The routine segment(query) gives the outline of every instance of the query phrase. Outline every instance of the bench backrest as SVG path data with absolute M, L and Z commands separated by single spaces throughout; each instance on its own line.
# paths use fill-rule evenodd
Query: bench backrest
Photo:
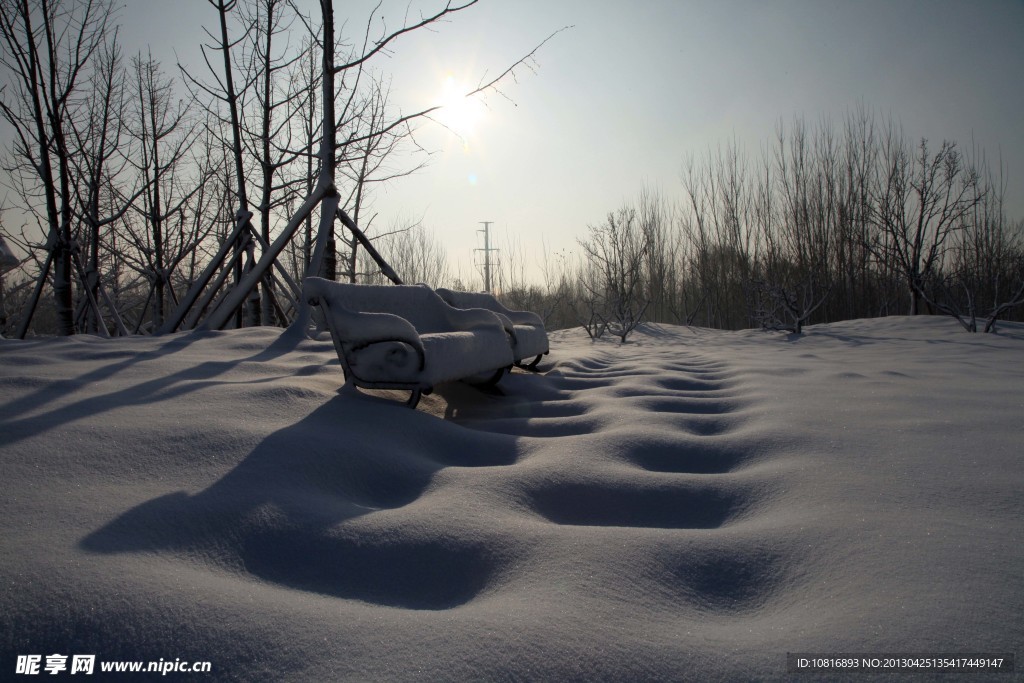
M 406 319 L 421 334 L 426 334 L 451 331 L 451 326 L 446 310 L 450 307 L 428 287 L 414 285 L 361 285 L 346 283 L 336 283 L 331 288 L 331 298 L 348 310 L 356 312 L 390 313 Z
M 439 287 L 435 292 L 445 301 L 456 308 L 482 308 L 503 315 L 513 324 L 531 326 L 543 328 L 543 321 L 537 314 L 530 311 L 520 311 L 510 309 L 504 305 L 494 296 L 485 292 L 468 292 L 451 290 Z
M 511 312 L 505 306 L 498 301 L 496 297 L 486 292 L 469 292 L 438 288 L 437 292 L 446 302 L 458 308 L 482 308 L 493 311 L 503 313 Z

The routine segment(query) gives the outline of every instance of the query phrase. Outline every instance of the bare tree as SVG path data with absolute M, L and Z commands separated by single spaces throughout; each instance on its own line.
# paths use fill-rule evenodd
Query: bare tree
M 446 286 L 451 278 L 444 247 L 429 230 L 417 220 L 399 220 L 390 229 L 374 239 L 374 244 L 384 258 L 405 281 L 411 283 L 422 283 L 434 287 Z M 386 278 L 381 272 L 377 264 L 365 251 L 361 251 L 359 270 L 363 282 L 378 284 L 383 284 Z
M 892 280 L 888 273 L 878 274 L 875 268 L 884 268 L 884 264 L 875 264 L 868 246 L 871 241 L 870 209 L 872 180 L 878 157 L 877 127 L 873 115 L 861 105 L 845 118 L 840 168 L 841 181 L 839 185 L 841 197 L 837 209 L 837 233 L 835 241 L 835 275 L 833 282 L 836 293 L 837 305 L 831 310 L 836 317 L 848 318 L 865 317 L 880 313 L 875 302 L 889 298 L 882 290 L 885 283 Z
M 259 221 L 259 230 L 263 244 L 270 244 L 272 215 L 277 209 L 289 205 L 302 183 L 302 178 L 286 177 L 282 171 L 309 150 L 294 151 L 292 118 L 301 110 L 303 93 L 298 93 L 287 83 L 293 67 L 304 60 L 305 55 L 292 49 L 288 37 L 297 22 L 297 14 L 290 0 L 254 0 L 242 6 L 242 21 L 248 27 L 243 44 L 243 53 L 248 56 L 243 72 L 244 82 L 250 86 L 239 93 L 244 105 L 239 123 L 243 131 L 242 144 L 247 157 L 253 160 L 256 168 Z M 271 271 L 263 281 L 259 319 L 265 324 L 274 324 L 276 295 Z M 312 50 L 313 43 L 305 43 L 302 47 Z
M 368 216 L 366 210 L 370 205 L 371 188 L 378 184 L 385 183 L 416 173 L 426 165 L 422 155 L 403 155 L 408 161 L 403 165 L 393 165 L 401 150 L 423 152 L 415 142 L 412 125 L 408 121 L 395 128 L 389 124 L 397 115 L 391 110 L 389 89 L 380 74 L 367 74 L 361 78 L 367 83 L 365 92 L 348 100 L 349 115 L 339 128 L 345 132 L 345 138 L 339 148 L 338 163 L 339 173 L 347 182 L 350 191 L 342 204 L 349 212 L 354 222 L 366 232 L 372 226 L 374 216 Z M 361 242 L 353 234 L 350 239 L 343 240 L 348 249 L 347 274 L 349 281 L 355 281 Z M 419 221 L 407 222 L 410 228 Z
M 44 285 L 52 269 L 58 333 L 68 335 L 74 333 L 72 240 L 75 178 L 71 157 L 71 120 L 77 103 L 75 97 L 80 92 L 95 54 L 107 40 L 112 12 L 109 0 L 11 0 L 0 3 L 0 61 L 8 76 L 0 103 L 0 112 L 13 129 L 14 138 L 5 167 L 16 184 L 25 209 L 37 217 L 46 232 L 45 257 L 32 294 L 17 333 L 20 338 L 26 334 Z
M 321 56 L 322 60 L 322 122 L 317 182 L 272 244 L 268 245 L 251 271 L 231 291 L 227 292 L 207 318 L 204 325 L 216 329 L 224 326 L 228 319 L 241 305 L 268 270 L 278 264 L 278 257 L 313 210 L 319 209 L 320 225 L 306 274 L 319 273 L 328 244 L 333 235 L 333 222 L 339 219 L 360 242 L 364 249 L 371 249 L 370 244 L 353 220 L 340 206 L 340 197 L 335 184 L 342 140 L 347 145 L 357 143 L 372 135 L 385 135 L 435 111 L 439 107 L 430 107 L 410 114 L 400 115 L 381 128 L 361 136 L 339 137 L 339 122 L 344 122 L 354 111 L 346 104 L 338 111 L 336 77 L 345 74 L 354 74 L 357 80 L 367 63 L 377 55 L 389 50 L 394 43 L 406 34 L 423 29 L 475 4 L 476 0 L 469 0 L 462 4 L 448 3 L 433 14 L 422 15 L 418 21 L 409 21 L 396 30 L 382 29 L 377 39 L 371 38 L 374 22 L 368 22 L 362 48 L 349 58 L 339 59 L 336 51 L 332 0 L 321 0 L 322 28 Z M 482 83 L 467 96 L 494 89 L 519 66 L 530 60 L 546 39 L 526 56 L 509 67 L 496 78 Z M 309 310 L 308 303 L 303 301 L 295 322 L 297 327 L 304 328 L 308 321 Z M 350 94 L 348 104 L 355 101 Z M 391 280 L 400 282 L 396 274 Z
M 787 331 L 797 334 L 802 334 L 804 325 L 827 299 L 831 290 L 830 286 L 822 286 L 815 278 L 813 271 L 798 281 L 780 281 L 776 279 L 771 281 L 757 280 L 751 281 L 752 310 L 754 319 L 764 330 Z
M 596 267 L 599 278 L 594 282 L 587 282 L 586 286 L 603 305 L 603 310 L 597 314 L 604 318 L 608 328 L 624 343 L 628 336 L 642 321 L 650 302 L 644 289 L 644 268 L 651 246 L 651 235 L 643 230 L 636 210 L 631 207 L 624 207 L 607 215 L 605 222 L 597 226 L 590 226 L 590 238 L 579 242 L 586 259 Z
M 1007 218 L 1004 207 L 1006 182 L 1001 172 L 998 178 L 994 178 L 982 156 L 981 166 L 987 170 L 975 191 L 979 196 L 953 237 L 949 255 L 924 283 L 920 293 L 929 306 L 942 313 L 954 317 L 968 332 L 978 332 L 978 318 L 985 320 L 983 332 L 993 332 L 998 320 L 1015 308 L 1024 305 L 1024 220 L 1013 224 Z
M 298 161 L 301 188 L 305 197 L 312 193 L 319 170 L 319 158 L 314 152 L 319 141 L 322 124 L 322 114 L 318 93 L 321 88 L 322 70 L 318 44 L 314 35 L 309 35 L 302 45 L 302 57 L 293 66 L 290 79 L 292 96 L 300 104 L 292 120 L 296 130 L 292 137 L 302 141 L 303 146 Z M 298 246 L 295 240 L 288 245 L 293 249 L 293 275 L 296 280 L 301 279 L 311 261 L 314 237 L 313 228 L 313 216 L 310 212 L 303 221 L 303 238 Z M 285 207 L 290 215 L 298 198 L 293 194 Z M 311 34 L 317 32 L 311 28 Z
M 151 305 L 153 330 L 163 325 L 166 309 L 177 304 L 172 275 L 179 264 L 185 260 L 209 230 L 210 226 L 201 226 L 197 232 L 184 213 L 188 203 L 202 188 L 209 176 L 209 170 L 198 166 L 188 155 L 200 129 L 189 125 L 187 104 L 174 98 L 173 81 L 162 74 L 159 64 L 150 57 L 138 56 L 132 60 L 134 111 L 130 133 L 137 142 L 139 154 L 131 163 L 141 179 L 140 185 L 144 188 L 141 205 L 122 222 L 126 237 L 135 248 L 134 252 L 127 252 L 127 265 L 150 281 L 150 292 L 146 299 Z
M 689 160 L 683 174 L 683 184 L 687 199 L 687 210 L 683 212 L 681 221 L 686 247 L 684 252 L 693 280 L 690 304 L 703 300 L 705 325 L 721 327 L 738 327 L 747 321 L 743 284 L 751 278 L 758 233 L 751 229 L 752 217 L 751 185 L 739 146 L 734 140 L 729 146 L 707 154 L 704 170 L 699 169 L 693 157 Z M 679 310 L 688 308 L 684 303 Z
M 799 334 L 807 320 L 825 303 L 832 288 L 830 262 L 838 234 L 840 190 L 839 149 L 830 126 L 823 124 L 816 135 L 810 133 L 802 119 L 796 119 L 787 135 L 781 123 L 777 128 L 772 157 L 764 162 L 763 173 L 754 192 L 753 213 L 758 232 L 757 275 L 751 277 L 748 286 L 752 319 L 764 329 L 788 330 Z
M 116 332 L 123 335 L 128 333 L 120 313 L 116 299 L 121 256 L 117 248 L 115 230 L 108 229 L 126 213 L 146 188 L 136 185 L 135 189 L 126 191 L 119 187 L 124 182 L 130 155 L 126 123 L 129 117 L 126 103 L 125 74 L 115 30 L 112 40 L 99 50 L 91 77 L 86 107 L 79 118 L 72 122 L 76 153 L 71 157 L 77 179 L 75 213 L 81 224 L 75 246 L 80 246 L 87 253 L 84 265 L 77 247 L 71 254 L 77 268 L 81 270 L 85 319 L 81 327 L 91 333 L 107 334 L 107 323 L 101 311 L 104 306 Z M 104 282 L 102 258 L 109 254 L 113 256 L 108 275 L 114 287 L 113 298 Z
M 603 284 L 603 273 L 597 259 L 583 258 L 577 260 L 576 267 L 573 272 L 575 276 L 574 291 L 570 301 L 570 308 L 576 321 L 587 333 L 592 341 L 601 338 L 608 328 L 606 308 L 607 304 Z
M 929 151 L 927 141 L 922 139 L 914 153 L 901 133 L 891 125 L 882 143 L 880 160 L 883 165 L 874 185 L 870 219 L 879 232 L 868 246 L 878 260 L 895 264 L 904 278 L 911 297 L 910 315 L 919 314 L 925 284 L 943 259 L 950 235 L 962 227 L 964 220 L 983 197 L 978 191 L 979 175 L 977 170 L 966 165 L 954 142 L 945 141 L 934 154 Z
M 227 146 L 231 151 L 236 207 L 235 219 L 236 225 L 231 237 L 222 246 L 222 253 L 229 248 L 233 250 L 232 261 L 223 267 L 224 274 L 233 272 L 235 284 L 242 278 L 245 254 L 249 256 L 249 269 L 254 262 L 255 249 L 252 240 L 250 220 L 252 216 L 249 205 L 242 137 L 241 104 L 242 93 L 235 85 L 235 70 L 232 58 L 232 47 L 239 41 L 232 41 L 229 36 L 228 17 L 237 7 L 237 0 L 207 0 L 217 10 L 219 31 L 216 37 L 206 30 L 214 42 L 212 46 L 205 45 L 201 48 L 210 71 L 216 75 L 216 69 L 211 65 L 207 50 L 220 51 L 223 65 L 222 79 L 216 88 L 204 86 L 182 69 L 191 82 L 228 108 L 227 120 L 221 120 L 228 128 Z M 177 325 L 184 312 L 212 274 L 212 269 L 221 266 L 220 259 L 215 258 L 201 278 L 186 295 L 185 306 L 179 305 L 169 324 L 162 329 L 168 331 Z M 241 307 L 232 314 L 236 316 L 236 324 L 241 324 Z M 249 308 L 250 320 L 259 306 L 254 306 Z M 248 35 L 254 28 L 248 24 L 243 34 Z M 206 307 L 201 305 L 200 312 Z
M 269 246 L 273 210 L 291 205 L 297 180 L 283 178 L 282 168 L 295 161 L 299 154 L 287 151 L 293 130 L 291 119 L 297 109 L 295 91 L 283 81 L 288 80 L 289 70 L 302 56 L 291 55 L 287 40 L 279 50 L 281 36 L 287 32 L 296 16 L 293 4 L 279 0 L 258 0 L 241 7 L 237 0 L 208 0 L 218 15 L 217 33 L 206 31 L 211 42 L 201 47 L 213 84 L 206 84 L 179 65 L 197 100 L 201 100 L 216 124 L 211 129 L 228 151 L 230 202 L 234 214 L 233 228 L 159 331 L 170 332 L 182 324 L 194 328 L 229 276 L 237 284 L 257 266 L 257 243 L 264 252 Z M 247 288 L 245 298 L 230 314 L 236 325 L 247 324 L 271 323 L 287 315 L 285 308 L 294 308 L 299 289 L 285 267 L 274 261 L 285 286 L 275 287 L 275 271 L 265 269 L 257 286 Z M 259 179 L 256 193 L 259 197 L 260 231 L 253 226 L 250 202 L 250 169 Z M 233 18 L 240 22 L 239 37 L 232 37 Z M 219 51 L 221 67 L 214 67 L 210 57 Z M 241 60 L 233 56 L 236 48 L 242 50 Z M 285 306 L 280 300 L 285 291 L 289 302 Z
M 649 245 L 643 266 L 645 297 L 650 303 L 649 311 L 656 319 L 665 319 L 673 315 L 682 308 L 678 300 L 682 287 L 676 265 L 681 244 L 672 234 L 674 223 L 673 209 L 659 191 L 645 186 L 641 191 L 637 204 L 639 226 Z

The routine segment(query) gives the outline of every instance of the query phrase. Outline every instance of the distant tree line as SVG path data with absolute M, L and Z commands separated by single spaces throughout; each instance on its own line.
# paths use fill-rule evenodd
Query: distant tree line
M 301 208 L 315 192 L 330 192 L 405 281 L 470 289 L 473 278 L 451 272 L 442 246 L 416 220 L 376 227 L 371 198 L 375 184 L 417 171 L 423 160 L 413 136 L 415 122 L 432 110 L 403 114 L 392 105 L 387 82 L 368 62 L 399 38 L 476 2 L 445 3 L 437 13 L 388 31 L 372 18 L 362 39 L 325 49 L 320 19 L 331 15 L 331 0 L 321 0 L 321 18 L 306 17 L 292 0 L 210 0 L 203 69 L 165 69 L 147 53 L 124 56 L 112 0 L 13 0 L 0 3 L 0 110 L 9 138 L 0 163 L 7 205 L 0 207 L 0 236 L 22 262 L 0 264 L 0 334 L 134 334 L 194 326 L 222 301 L 231 301 L 229 326 L 286 324 L 295 318 L 300 280 L 313 265 L 326 277 L 363 282 L 383 281 L 383 267 L 351 233 L 331 229 L 332 216 Z M 860 108 L 840 122 L 782 124 L 759 156 L 751 158 L 734 141 L 685 162 L 678 195 L 648 189 L 589 229 L 572 253 L 544 253 L 542 281 L 527 279 L 521 245 L 506 249 L 497 289 L 509 305 L 539 311 L 553 328 L 581 325 L 592 335 L 614 334 L 624 340 L 642 320 L 734 329 L 753 326 L 800 331 L 805 324 L 893 314 L 938 313 L 955 316 L 967 330 L 991 330 L 998 319 L 1021 319 L 1024 300 L 1024 222 L 1006 216 L 1002 168 L 992 168 L 981 151 L 909 138 L 897 125 Z M 304 224 L 270 268 L 258 269 L 283 224 L 298 214 Z M 325 139 L 333 140 L 328 181 L 323 181 Z M 494 86 L 531 54 L 477 90 Z M 327 71 L 337 80 L 337 89 L 323 82 Z
M 560 255 L 558 267 L 547 268 L 544 285 L 531 285 L 507 272 L 502 293 L 508 304 L 541 310 L 553 327 L 582 325 L 593 337 L 609 332 L 623 338 L 642 320 L 730 329 L 753 327 L 800 332 L 805 324 L 898 314 L 953 314 L 968 331 L 991 331 L 997 320 L 1021 320 L 1024 307 L 1024 220 L 1010 220 L 1004 208 L 1005 180 L 979 150 L 962 151 L 956 143 L 912 140 L 891 120 L 881 121 L 861 107 L 838 125 L 828 120 L 810 126 L 801 118 L 777 127 L 776 135 L 757 159 L 746 156 L 735 141 L 685 163 L 678 200 L 647 189 L 635 201 L 610 212 L 602 223 L 591 226 L 576 255 Z

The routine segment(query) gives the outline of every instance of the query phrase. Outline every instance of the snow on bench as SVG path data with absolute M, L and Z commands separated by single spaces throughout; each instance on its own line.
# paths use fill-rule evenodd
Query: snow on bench
M 440 288 L 434 291 L 451 306 L 461 309 L 481 308 L 494 312 L 502 322 L 509 337 L 513 352 L 515 364 L 528 369 L 535 369 L 542 356 L 549 353 L 549 343 L 542 319 L 535 313 L 528 311 L 517 311 L 509 309 L 488 293 L 464 292 Z M 529 364 L 524 365 L 523 360 L 534 358 Z
M 310 277 L 304 281 L 304 297 L 323 310 L 347 383 L 364 388 L 405 389 L 413 392 L 407 404 L 414 408 L 422 394 L 429 394 L 437 384 L 466 379 L 473 381 L 483 376 L 486 383 L 495 383 L 515 361 L 503 324 L 493 312 L 476 308 L 464 310 L 450 306 L 428 287 L 397 285 L 378 286 L 341 283 Z

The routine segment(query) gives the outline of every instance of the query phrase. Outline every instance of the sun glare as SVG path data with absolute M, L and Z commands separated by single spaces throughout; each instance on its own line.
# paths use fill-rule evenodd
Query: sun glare
M 465 140 L 475 133 L 483 117 L 485 109 L 478 96 L 466 97 L 466 93 L 472 90 L 470 86 L 457 80 L 453 75 L 448 74 L 443 81 L 437 103 L 441 107 L 435 115 L 437 121 Z

